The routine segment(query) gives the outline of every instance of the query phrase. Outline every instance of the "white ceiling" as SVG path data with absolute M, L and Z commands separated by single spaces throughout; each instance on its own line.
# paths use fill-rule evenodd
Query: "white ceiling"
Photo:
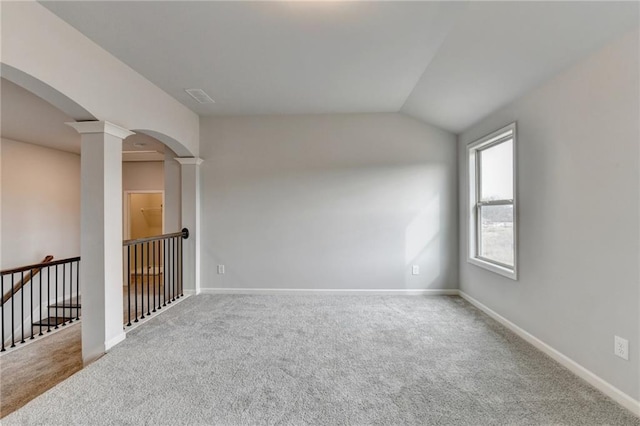
M 613 38 L 638 25 L 638 4 L 634 2 L 483 2 L 469 4 L 454 2 L 95 2 L 46 1 L 44 5 L 168 93 L 201 115 L 222 115 L 381 112 L 401 111 L 454 132 L 460 131 Z M 217 103 L 210 105 L 199 105 L 184 92 L 184 88 L 203 88 Z
M 1 77 L 0 82 L 0 136 L 4 138 L 38 145 L 73 153 L 80 153 L 80 135 L 73 129 L 63 123 L 75 121 L 57 108 L 27 90 Z M 164 160 L 164 144 L 149 136 L 142 134 L 135 134 L 125 139 L 123 143 L 123 161 L 153 161 Z
M 465 12 L 459 18 L 402 109 L 406 113 L 448 130 L 459 133 L 495 110 L 509 103 L 544 81 L 638 24 L 638 2 L 575 2 L 483 2 L 470 4 Z
M 64 151 L 76 153 L 80 153 L 80 135 L 73 129 L 63 123 L 75 121 L 60 110 L 37 96 L 17 85 L 3 78 L 0 81 L 0 91 L 1 99 L 0 106 L 1 122 L 0 133 L 3 138 L 45 146 Z
M 202 115 L 380 112 L 399 109 L 417 82 L 443 38 L 459 6 L 454 3 L 331 2 L 70 2 L 43 2 L 48 8 L 180 101 Z M 199 105 L 183 91 L 187 88 L 202 88 L 217 102 L 212 105 Z

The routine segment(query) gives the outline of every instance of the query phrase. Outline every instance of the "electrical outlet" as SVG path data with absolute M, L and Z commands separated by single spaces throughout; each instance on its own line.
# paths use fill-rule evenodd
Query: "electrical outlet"
M 415 275 L 419 275 L 420 271 L 419 270 L 419 265 L 413 265 L 412 268 L 412 274 Z
M 225 266 L 223 265 L 218 265 L 217 268 L 217 273 L 222 275 L 225 274 Z
M 629 347 L 628 340 L 618 336 L 614 336 L 614 354 L 619 357 L 625 360 L 629 359 L 628 353 Z

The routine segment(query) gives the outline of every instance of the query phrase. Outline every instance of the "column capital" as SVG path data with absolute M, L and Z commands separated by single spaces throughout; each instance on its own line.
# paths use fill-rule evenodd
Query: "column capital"
M 204 160 L 198 157 L 175 157 L 175 160 L 178 162 L 182 165 L 200 165 Z
M 66 122 L 65 124 L 75 129 L 79 134 L 95 134 L 104 133 L 123 139 L 134 134 L 135 133 L 107 121 L 85 121 L 83 122 Z

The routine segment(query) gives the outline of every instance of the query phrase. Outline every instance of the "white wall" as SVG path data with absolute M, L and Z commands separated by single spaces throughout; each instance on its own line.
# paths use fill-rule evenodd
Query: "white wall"
M 2 147 L 3 147 L 2 139 L 0 137 L 0 269 L 4 269 L 5 264 L 3 263 L 2 238 L 3 233 L 2 232 L 2 220 L 3 216 L 2 212 L 3 208 L 2 195 L 3 190 L 2 183 L 2 174 L 3 166 L 2 168 L 3 158 L 2 151 L 3 151 Z M 1 123 L 1 116 L 0 121 Z
M 202 192 L 202 288 L 396 289 L 437 289 L 457 287 L 457 152 L 455 136 L 399 114 L 356 114 L 229 118 L 206 118 L 201 119 Z M 226 264 L 226 275 L 216 275 L 216 264 Z M 421 275 L 411 275 L 412 264 L 421 265 Z
M 165 208 L 165 228 L 168 233 L 176 232 L 182 229 L 181 212 L 181 165 L 175 160 L 176 154 L 167 148 L 165 154 L 164 169 Z
M 56 260 L 80 255 L 80 159 L 79 155 L 6 139 L 2 139 L 2 177 L 1 181 L 2 187 L 2 269 L 40 262 L 45 255 L 52 254 Z
M 640 130 L 638 33 L 634 32 L 608 46 L 465 131 L 459 138 L 461 228 L 460 259 L 460 282 L 462 290 L 637 400 L 640 396 L 639 221 L 639 150 Z M 513 281 L 465 262 L 467 246 L 466 211 L 467 206 L 465 154 L 467 144 L 513 121 L 518 124 L 519 266 L 519 281 Z M 630 340 L 630 361 L 613 356 L 614 334 Z
M 146 161 L 144 162 L 123 162 L 123 175 L 122 179 L 123 191 L 148 191 L 155 190 L 162 191 L 164 188 L 164 162 L 160 161 Z
M 40 262 L 45 256 L 51 254 L 57 260 L 80 255 L 80 155 L 2 138 L 0 142 L 1 158 L 1 229 L 0 245 L 2 249 L 1 268 L 7 269 Z M 25 293 L 25 310 L 29 310 L 33 299 L 35 319 L 39 317 L 40 286 L 44 281 L 35 278 L 13 299 L 16 310 L 14 314 L 15 330 L 20 334 L 22 314 L 18 307 L 22 306 L 21 296 Z M 66 266 L 67 275 L 63 281 L 62 266 L 58 272 L 58 293 L 53 285 L 50 291 L 51 300 L 63 299 L 63 287 L 67 298 L 76 292 L 77 283 L 74 278 L 73 290 L 70 284 L 70 268 Z M 4 311 L 5 336 L 10 342 L 11 320 L 11 304 L 6 304 Z M 9 290 L 11 279 L 7 277 L 3 284 L 4 293 Z M 14 276 L 14 282 L 18 282 L 21 276 Z M 55 281 L 51 270 L 51 284 Z M 43 306 L 48 305 L 44 295 Z M 30 331 L 27 327 L 25 331 L 28 337 Z M 47 277 L 48 273 L 42 272 L 43 277 Z M 44 310 L 42 316 L 48 316 Z
M 144 192 L 151 191 L 164 191 L 164 161 L 132 161 L 122 163 L 122 188 L 124 194 L 123 201 L 123 239 L 127 240 L 133 238 L 130 233 L 130 229 L 132 218 L 129 217 L 130 203 L 128 196 L 127 191 L 133 192 L 138 191 Z M 163 220 L 164 218 L 164 210 L 163 212 Z M 165 207 L 163 204 L 163 211 Z
M 80 231 L 80 155 L 2 138 L 1 174 L 2 178 L 1 204 L 2 208 L 2 254 L 1 265 L 3 269 L 39 262 L 45 255 L 50 254 L 59 259 L 80 255 L 79 235 Z M 123 190 L 163 190 L 164 183 L 163 168 L 164 162 L 133 162 L 123 163 Z

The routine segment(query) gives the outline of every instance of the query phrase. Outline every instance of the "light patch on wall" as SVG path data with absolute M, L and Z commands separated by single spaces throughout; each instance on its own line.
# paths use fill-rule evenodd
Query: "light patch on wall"
M 420 275 L 416 276 L 409 275 L 411 266 L 406 267 L 407 272 L 406 277 L 407 288 L 433 288 L 434 285 L 440 277 L 441 273 L 440 258 L 441 260 L 441 237 L 438 235 L 430 240 L 430 241 L 420 254 L 414 261 L 416 264 L 420 265 Z
M 405 265 L 411 265 L 429 245 L 438 234 L 440 229 L 440 198 L 437 194 L 422 211 L 418 213 L 407 227 L 405 233 Z

